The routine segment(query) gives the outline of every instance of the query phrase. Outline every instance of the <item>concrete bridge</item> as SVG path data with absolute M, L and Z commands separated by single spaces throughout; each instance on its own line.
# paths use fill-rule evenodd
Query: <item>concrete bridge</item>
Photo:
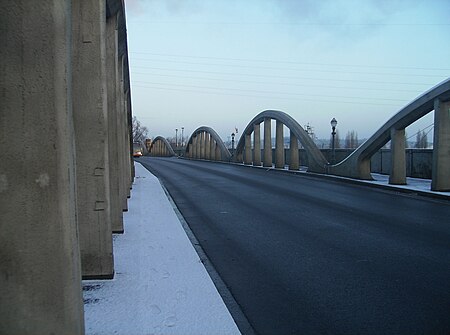
M 74 1 L 66 0 L 52 1 L 48 0 L 34 1 L 1 1 L 0 10 L 0 57 L 2 61 L 0 84 L 2 95 L 0 102 L 0 246 L 0 334 L 84 334 L 83 303 L 81 285 L 81 278 L 112 278 L 114 274 L 112 234 L 124 232 L 122 213 L 127 210 L 127 201 L 133 176 L 131 160 L 131 103 L 124 4 L 122 0 Z
M 302 144 L 306 153 L 308 172 L 323 173 L 353 178 L 370 180 L 372 177 L 370 171 L 370 160 L 387 142 L 391 140 L 391 172 L 389 180 L 389 184 L 406 184 L 406 173 L 405 128 L 430 112 L 434 111 L 434 140 L 431 191 L 450 191 L 450 78 L 449 78 L 426 92 L 404 107 L 345 159 L 335 164 L 331 164 L 317 147 L 307 133 L 296 120 L 284 112 L 271 110 L 263 111 L 252 119 L 244 130 L 238 143 L 233 157 L 215 131 L 209 127 L 199 127 L 191 136 L 188 142 L 184 157 L 192 159 L 198 159 L 231 161 L 256 166 L 283 168 L 288 164 L 290 170 L 299 170 L 300 165 L 298 142 Z M 290 130 L 289 160 L 285 158 L 284 137 L 284 125 Z M 272 120 L 276 120 L 275 158 L 273 154 L 271 132 Z M 264 123 L 263 145 L 261 150 L 261 123 Z

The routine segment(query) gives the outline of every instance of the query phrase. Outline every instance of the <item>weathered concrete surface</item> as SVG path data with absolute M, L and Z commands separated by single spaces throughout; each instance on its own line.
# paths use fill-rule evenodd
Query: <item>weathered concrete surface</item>
M 124 229 L 123 224 L 122 204 L 120 196 L 120 180 L 121 168 L 119 156 L 118 122 L 119 118 L 119 109 L 116 97 L 118 77 L 118 47 L 117 14 L 108 18 L 106 22 L 106 49 L 107 81 L 107 91 L 109 92 L 107 96 L 108 120 L 108 143 L 110 186 L 110 205 L 112 232 L 117 233 L 123 233 Z
M 434 105 L 435 112 L 434 119 L 434 146 L 433 157 L 432 182 L 431 189 L 434 191 L 450 191 L 450 101 L 443 101 L 439 99 L 436 99 Z
M 298 140 L 294 133 L 290 131 L 290 151 L 289 149 L 290 155 L 290 160 L 289 169 L 292 170 L 298 170 L 300 165 L 299 158 Z
M 71 2 L 67 0 L 53 1 L 48 0 L 34 1 L 17 0 L 13 1 L 2 1 L 0 7 L 0 56 L 1 60 L 0 81 L 0 162 L 0 333 L 10 335 L 37 334 L 84 334 L 83 307 L 76 213 L 74 142 L 70 88 L 70 14 Z
M 276 123 L 276 137 L 275 158 L 275 167 L 278 168 L 284 168 L 285 163 L 284 146 L 283 124 L 281 121 L 277 120 Z
M 256 166 L 261 166 L 261 147 L 260 128 L 260 124 L 255 124 L 253 134 L 254 132 L 254 150 L 253 165 Z
M 389 184 L 393 184 L 402 185 L 406 184 L 406 179 L 405 142 L 406 141 L 405 134 L 405 129 L 399 129 L 391 128 L 391 173 L 389 177 Z
M 112 233 L 110 210 L 110 198 L 107 119 L 106 72 L 106 38 L 105 27 L 106 23 L 105 0 L 81 0 L 73 3 L 72 13 L 73 45 L 73 69 L 72 82 L 74 123 L 76 144 L 77 198 L 78 203 L 77 214 L 80 236 L 80 245 L 82 272 L 83 278 L 89 279 L 100 278 L 112 278 L 114 271 L 113 264 Z
M 272 167 L 272 152 L 271 131 L 271 118 L 265 118 L 264 121 L 264 142 L 263 140 L 264 145 L 264 149 L 263 166 L 266 167 Z M 239 147 L 239 142 L 238 145 Z
M 245 134 L 245 151 L 244 160 L 244 164 L 249 165 L 253 164 L 252 163 L 252 157 L 251 138 L 251 134 Z

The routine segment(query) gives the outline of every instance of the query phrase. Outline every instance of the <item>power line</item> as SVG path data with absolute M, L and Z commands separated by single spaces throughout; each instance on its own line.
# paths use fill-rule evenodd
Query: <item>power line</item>
M 158 56 L 171 57 L 185 58 L 204 59 L 227 60 L 236 61 L 259 62 L 270 63 L 277 63 L 310 65 L 327 66 L 341 66 L 345 67 L 368 68 L 382 68 L 397 69 L 420 70 L 429 70 L 446 71 L 450 71 L 450 68 L 440 68 L 418 67 L 409 67 L 393 65 L 365 65 L 345 64 L 327 63 L 305 62 L 292 61 L 282 60 L 276 60 L 278 61 L 260 59 L 230 58 L 221 57 L 201 56 L 188 55 L 174 54 L 161 53 L 143 52 L 129 52 L 132 54 L 146 54 Z
M 334 101 L 303 98 L 278 97 L 277 96 L 269 97 L 266 95 L 263 96 L 259 95 L 253 95 L 232 93 L 216 92 L 208 92 L 196 90 L 191 90 L 171 88 L 151 86 L 132 85 L 135 87 L 173 91 L 188 92 L 206 94 L 219 95 L 234 96 L 251 97 L 258 98 L 275 99 L 296 100 L 317 102 L 324 103 L 342 103 L 346 104 L 369 105 L 386 106 L 395 107 L 399 106 L 395 104 L 385 104 L 366 102 Z
M 324 78 L 303 77 L 287 76 L 273 75 L 251 74 L 235 73 L 212 71 L 193 70 L 183 69 L 160 68 L 156 67 L 138 67 L 144 69 L 156 70 L 167 71 L 184 72 L 195 73 L 203 73 L 212 74 L 241 76 L 254 77 L 276 78 L 308 80 L 330 81 L 351 82 L 364 83 L 387 84 L 403 85 L 428 86 L 433 85 L 431 84 L 421 83 L 401 82 L 371 81 L 367 80 L 340 79 Z M 132 71 L 135 73 L 144 74 L 147 73 L 141 73 Z
M 414 93 L 418 94 L 421 91 L 415 90 L 404 90 L 383 88 L 379 88 L 351 87 L 340 86 L 320 85 L 304 84 L 282 83 L 278 82 L 272 83 L 269 84 L 278 85 L 288 86 L 303 87 L 316 87 L 321 88 L 344 89 L 349 89 L 353 90 L 358 89 L 363 90 L 382 91 L 397 92 Z M 232 79 L 215 78 L 207 77 L 197 77 L 177 75 L 151 73 L 150 73 L 147 75 L 162 77 L 182 78 L 191 79 L 196 79 L 214 81 L 233 82 L 246 83 L 257 84 L 261 84 L 261 81 L 255 81 Z M 141 74 L 136 72 L 132 72 L 136 74 Z
M 226 64 L 209 63 L 193 62 L 186 61 L 168 60 L 158 60 L 142 58 L 134 58 L 134 60 L 148 61 L 159 62 L 167 62 L 181 64 L 188 64 L 195 65 L 229 67 L 242 68 L 265 69 L 285 71 L 311 72 L 332 73 L 358 74 L 367 75 L 379 75 L 386 76 L 384 75 L 395 76 L 418 77 L 432 77 L 436 78 L 438 77 L 442 77 L 441 75 L 419 74 L 409 74 L 389 73 L 371 72 L 349 71 L 330 70 L 314 69 L 306 69 L 284 68 L 276 67 L 260 66 L 248 65 Z
M 343 96 L 337 96 L 318 94 L 308 94 L 300 93 L 280 92 L 273 91 L 255 90 L 239 89 L 231 88 L 219 88 L 202 86 L 192 85 L 175 84 L 169 83 L 159 83 L 143 81 L 135 81 L 141 83 L 153 85 L 166 85 L 180 87 L 195 88 L 202 89 L 221 90 L 241 92 L 245 92 L 267 94 L 282 94 L 298 96 L 315 97 L 337 98 L 352 99 L 368 99 L 365 97 Z M 377 98 L 377 100 L 388 101 L 393 101 L 404 102 L 404 99 L 397 99 Z

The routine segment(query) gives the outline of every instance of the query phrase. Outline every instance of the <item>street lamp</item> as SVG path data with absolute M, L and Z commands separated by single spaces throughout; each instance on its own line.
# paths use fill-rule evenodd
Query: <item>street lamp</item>
M 336 132 L 337 120 L 334 118 L 333 118 L 330 123 L 332 128 L 332 162 L 334 165 L 335 161 L 335 138 Z
M 235 133 L 232 133 L 231 136 L 232 140 L 231 144 L 232 142 L 232 149 L 231 147 L 232 151 L 232 154 L 234 154 L 234 149 L 235 137 Z
M 177 138 L 178 128 L 175 129 L 176 133 L 176 140 L 175 147 L 178 147 L 178 139 Z

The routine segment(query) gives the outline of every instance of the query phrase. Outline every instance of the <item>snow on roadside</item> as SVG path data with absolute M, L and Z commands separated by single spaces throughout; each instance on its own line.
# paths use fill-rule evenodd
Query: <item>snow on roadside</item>
M 114 236 L 115 276 L 113 280 L 95 281 L 83 281 L 83 287 L 85 303 L 85 312 L 86 334 L 181 334 L 185 335 L 192 334 L 240 334 L 238 329 L 183 229 L 158 180 L 140 164 L 136 164 L 136 176 L 129 202 L 129 211 L 124 214 L 125 234 Z

